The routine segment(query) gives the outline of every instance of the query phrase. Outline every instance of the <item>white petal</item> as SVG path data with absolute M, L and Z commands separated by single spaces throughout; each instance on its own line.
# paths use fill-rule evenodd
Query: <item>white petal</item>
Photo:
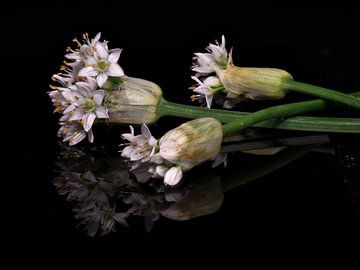
M 96 105 L 101 105 L 103 101 L 104 95 L 104 91 L 102 90 L 98 90 L 94 92 L 92 96 L 93 96 L 93 99 Z
M 106 109 L 104 106 L 98 106 L 97 108 L 96 106 L 95 113 L 98 118 L 109 118 L 108 113 L 107 107 Z
M 141 127 L 141 132 L 143 136 L 147 139 L 148 139 L 152 136 L 150 131 L 146 124 L 143 124 Z
M 108 56 L 108 52 L 105 47 L 101 44 L 100 43 L 96 43 L 95 48 L 96 48 L 96 52 L 99 57 L 103 59 L 106 59 Z
M 80 142 L 86 137 L 86 133 L 83 131 L 76 134 L 76 135 L 69 139 L 69 145 L 71 146 L 76 144 Z
M 164 178 L 164 182 L 165 184 L 173 186 L 177 184 L 181 179 L 183 175 L 182 171 L 180 167 L 171 167 L 166 173 Z
M 89 112 L 85 114 L 82 119 L 84 122 L 84 129 L 87 133 L 90 130 L 93 124 L 96 117 L 95 113 L 91 112 Z
M 108 77 L 106 73 L 100 73 L 97 77 L 96 79 L 97 83 L 100 88 L 104 85 L 108 78 Z
M 212 104 L 213 96 L 211 95 L 206 94 L 205 96 L 208 109 L 209 108 L 210 109 Z
M 97 34 L 92 41 L 91 44 L 93 46 L 98 42 L 101 36 L 101 32 L 97 33 Z
M 83 118 L 84 116 L 84 112 L 82 108 L 77 108 L 74 113 L 73 113 L 69 119 L 69 120 L 73 121 L 74 120 L 79 120 Z
M 196 76 L 191 76 L 191 79 L 195 80 L 200 86 L 202 83 Z
M 210 76 L 206 78 L 204 82 L 206 84 L 209 86 L 214 87 L 218 87 L 222 85 L 221 82 L 218 77 L 212 76 Z
M 66 114 L 76 109 L 76 106 L 73 104 L 72 104 L 66 108 L 63 113 L 64 114 Z
M 124 133 L 126 134 L 122 134 L 121 137 L 126 140 L 130 142 L 133 142 L 135 138 L 135 137 L 134 135 L 129 133 Z
M 121 152 L 121 156 L 126 158 L 130 158 L 130 157 L 132 153 L 136 148 L 132 146 L 128 146 L 124 148 Z
M 88 140 L 91 144 L 92 142 L 93 144 L 94 136 L 91 128 L 88 132 Z
M 164 177 L 166 173 L 169 169 L 168 167 L 162 165 L 158 165 L 157 167 L 156 165 L 156 171 L 155 169 L 156 174 L 162 177 Z
M 124 71 L 123 70 L 120 66 L 119 64 L 115 63 L 111 63 L 111 64 L 108 71 L 109 76 L 122 76 L 124 75 Z
M 156 147 L 157 146 L 157 142 L 158 142 L 152 135 L 149 139 L 149 142 L 148 142 L 150 146 Z
M 107 61 L 108 60 L 110 62 L 114 63 L 118 62 L 122 49 L 113 49 L 108 57 Z
M 83 68 L 79 71 L 78 76 L 84 77 L 93 76 L 99 75 L 98 74 L 99 72 L 92 67 L 85 67 Z

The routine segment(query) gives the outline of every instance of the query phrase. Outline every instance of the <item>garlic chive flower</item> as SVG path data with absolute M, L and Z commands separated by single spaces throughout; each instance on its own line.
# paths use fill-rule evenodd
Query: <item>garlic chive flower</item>
M 222 42 L 219 44 L 218 40 L 215 45 L 210 43 L 206 50 L 209 52 L 205 53 L 195 53 L 195 56 L 193 58 L 194 63 L 191 69 L 197 73 L 196 76 L 206 76 L 214 72 L 218 69 L 225 69 L 227 65 L 228 59 L 228 53 L 225 47 L 225 38 L 226 37 L 222 36 Z
M 292 80 L 292 76 L 284 70 L 272 68 L 252 68 L 238 67 L 233 64 L 232 55 L 232 50 L 228 54 L 225 46 L 225 38 L 223 35 L 221 44 L 210 44 L 207 48 L 208 53 L 195 53 L 194 64 L 191 68 L 195 73 L 196 77 L 192 77 L 198 84 L 190 88 L 197 94 L 192 96 L 193 101 L 205 98 L 209 109 L 215 97 L 215 102 L 220 101 L 224 108 L 231 108 L 244 99 L 262 100 L 263 99 L 279 99 L 285 96 L 285 91 L 283 82 Z M 205 83 L 210 77 L 213 82 L 216 77 L 219 81 L 215 91 L 208 87 Z
M 122 151 L 122 156 L 128 158 L 132 164 L 132 169 L 137 167 L 142 163 L 148 163 L 150 167 L 148 172 L 152 173 L 154 178 L 164 178 L 164 183 L 172 186 L 177 184 L 182 178 L 184 172 L 200 164 L 217 156 L 220 150 L 223 133 L 221 123 L 215 119 L 211 118 L 199 118 L 187 122 L 169 131 L 158 141 L 152 138 L 151 134 L 145 124 L 142 128 L 142 135 L 135 136 L 133 128 L 131 126 L 131 134 L 122 134 L 122 137 L 130 142 L 130 146 L 125 147 Z
M 134 136 L 134 128 L 130 125 L 130 133 L 122 134 L 122 138 L 130 142 L 123 145 L 128 145 L 121 152 L 121 156 L 129 159 L 133 162 L 132 169 L 134 169 L 141 165 L 141 163 L 148 162 L 154 154 L 158 146 L 158 141 L 152 136 L 150 131 L 145 123 L 141 128 L 142 135 Z
M 55 112 L 61 113 L 60 123 L 61 127 L 58 134 L 63 137 L 71 145 L 77 144 L 88 136 L 89 141 L 93 142 L 93 135 L 91 131 L 92 126 L 96 118 L 107 119 L 109 118 L 107 107 L 105 105 L 105 91 L 101 89 L 108 79 L 108 76 L 120 77 L 125 74 L 117 62 L 119 60 L 121 49 L 115 49 L 109 50 L 107 41 L 100 41 L 101 33 L 99 33 L 91 40 L 86 32 L 81 43 L 76 37 L 73 41 L 77 44 L 76 50 L 68 47 L 66 51 L 65 58 L 59 72 L 52 76 L 52 80 L 59 85 L 50 85 L 51 91 L 48 93 L 55 108 Z

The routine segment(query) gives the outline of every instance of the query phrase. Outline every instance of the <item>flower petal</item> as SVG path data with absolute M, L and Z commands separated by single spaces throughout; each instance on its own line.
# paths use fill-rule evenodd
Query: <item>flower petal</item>
M 97 77 L 96 79 L 97 83 L 100 88 L 104 85 L 108 78 L 108 77 L 106 73 L 100 73 Z
M 108 57 L 108 52 L 105 47 L 101 44 L 100 43 L 96 43 L 95 45 L 96 51 L 97 54 L 100 58 L 105 59 Z
M 181 168 L 181 167 L 177 166 L 179 167 L 173 167 L 169 169 L 166 173 L 164 178 L 164 182 L 165 184 L 173 186 L 177 184 L 181 179 L 183 175 Z
M 95 113 L 98 118 L 109 118 L 108 112 L 107 108 L 106 108 L 103 106 L 97 106 L 95 110 Z
M 148 139 L 152 136 L 150 131 L 146 124 L 143 124 L 141 127 L 141 132 L 143 136 L 147 139 Z
M 79 71 L 78 76 L 84 77 L 93 76 L 99 75 L 98 74 L 99 72 L 92 67 L 85 67 L 83 68 Z
M 75 120 L 79 120 L 83 118 L 84 117 L 84 113 L 83 109 L 78 107 L 74 112 L 69 119 L 71 121 Z
M 96 105 L 101 105 L 103 101 L 104 95 L 104 91 L 102 90 L 98 90 L 94 92 L 92 96 L 93 96 L 93 99 Z
M 85 114 L 82 119 L 85 122 L 83 123 L 84 129 L 87 133 L 91 128 L 93 124 L 96 117 L 95 113 L 91 112 L 89 112 Z
M 90 129 L 87 134 L 88 134 L 88 141 L 91 143 L 93 143 L 94 137 L 92 130 L 93 129 Z
M 106 59 L 110 62 L 114 63 L 118 62 L 120 55 L 122 51 L 122 49 L 113 49 L 108 57 L 108 59 Z
M 111 76 L 115 76 L 119 77 L 124 75 L 124 71 L 123 70 L 120 66 L 119 64 L 115 63 L 111 63 L 108 71 L 108 75 Z

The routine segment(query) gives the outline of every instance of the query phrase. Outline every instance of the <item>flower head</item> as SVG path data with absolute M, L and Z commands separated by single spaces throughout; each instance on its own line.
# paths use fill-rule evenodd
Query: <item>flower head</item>
M 121 152 L 121 156 L 127 158 L 136 163 L 133 163 L 132 169 L 137 168 L 141 163 L 148 162 L 154 154 L 156 149 L 158 146 L 158 141 L 152 136 L 150 131 L 145 123 L 141 128 L 142 135 L 134 136 L 134 128 L 130 125 L 130 133 L 122 134 L 122 138 L 130 142 L 127 145 Z
M 196 72 L 196 77 L 191 77 L 199 84 L 195 87 L 189 88 L 198 93 L 192 96 L 192 100 L 206 99 L 207 106 L 210 108 L 213 98 L 222 93 L 223 97 L 221 101 L 224 108 L 231 108 L 244 99 L 281 99 L 285 94 L 285 90 L 282 84 L 283 81 L 292 79 L 292 76 L 287 72 L 283 70 L 271 68 L 248 68 L 238 67 L 233 64 L 232 55 L 232 49 L 228 55 L 225 45 L 225 39 L 222 35 L 222 43 L 210 44 L 207 48 L 208 53 L 196 53 L 194 58 L 195 62 L 191 69 Z M 215 89 L 206 82 L 211 79 L 217 78 Z
M 205 53 L 195 53 L 195 57 L 193 58 L 194 62 L 192 68 L 193 71 L 197 72 L 197 76 L 205 76 L 210 74 L 214 72 L 219 69 L 225 69 L 228 61 L 228 55 L 227 51 L 225 47 L 225 38 L 226 37 L 222 36 L 222 41 L 220 44 L 217 40 L 215 45 L 210 43 L 206 49 L 209 52 Z
M 142 135 L 135 136 L 133 128 L 131 126 L 131 133 L 122 135 L 126 140 L 130 141 L 130 146 L 127 146 L 122 152 L 122 156 L 130 159 L 133 164 L 132 168 L 136 168 L 142 163 L 148 162 L 150 166 L 149 171 L 156 178 L 164 178 L 164 182 L 169 185 L 175 185 L 183 178 L 183 172 L 188 170 L 214 157 L 219 153 L 221 145 L 223 132 L 221 123 L 212 118 L 200 118 L 185 123 L 176 128 L 169 131 L 158 141 L 152 138 L 152 137 L 145 124 L 142 129 Z
M 102 105 L 104 97 L 104 91 L 100 89 L 96 90 L 97 86 L 95 82 L 91 78 L 86 82 L 79 82 L 75 85 L 77 89 L 73 91 L 64 91 L 62 94 L 66 100 L 68 100 L 71 105 L 63 112 L 65 115 L 69 114 L 69 121 L 77 120 L 81 120 L 83 124 L 85 131 L 88 132 L 91 128 L 94 122 L 95 118 L 108 118 L 107 108 Z
M 207 77 L 204 81 L 202 81 L 198 78 L 195 76 L 190 77 L 197 82 L 197 85 L 190 88 L 196 93 L 196 94 L 192 96 L 191 97 L 193 101 L 196 100 L 203 100 L 205 99 L 207 107 L 210 109 L 214 97 L 219 91 L 223 91 L 225 89 L 224 88 L 220 80 L 215 76 L 211 76 Z

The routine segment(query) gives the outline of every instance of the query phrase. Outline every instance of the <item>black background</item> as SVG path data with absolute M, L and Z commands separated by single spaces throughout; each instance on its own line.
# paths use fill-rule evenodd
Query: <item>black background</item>
M 4 81 L 10 85 L 4 90 L 11 101 L 7 113 L 14 156 L 10 163 L 15 166 L 7 180 L 12 186 L 7 205 L 12 206 L 9 226 L 17 231 L 11 237 L 17 239 L 16 250 L 30 251 L 37 245 L 64 259 L 76 257 L 82 250 L 91 254 L 111 250 L 118 254 L 108 260 L 124 260 L 128 254 L 157 254 L 158 258 L 166 257 L 199 258 L 201 252 L 207 252 L 207 260 L 218 259 L 218 250 L 242 250 L 269 250 L 277 243 L 284 247 L 299 242 L 312 249 L 315 243 L 332 243 L 336 240 L 353 240 L 357 235 L 358 221 L 344 179 L 344 171 L 338 159 L 322 154 L 309 154 L 258 182 L 227 194 L 222 209 L 215 214 L 181 223 L 163 219 L 155 224 L 153 231 L 147 235 L 140 221 L 128 229 L 120 229 L 117 233 L 104 237 L 88 238 L 76 225 L 70 207 L 52 185 L 53 171 L 58 149 L 57 143 L 58 115 L 52 114 L 52 106 L 47 94 L 50 78 L 61 64 L 66 47 L 73 44 L 71 40 L 86 31 L 93 37 L 99 30 L 112 48 L 124 48 L 119 62 L 128 76 L 144 78 L 160 84 L 167 100 L 190 104 L 188 86 L 192 84 L 190 67 L 193 51 L 203 51 L 207 44 L 226 35 L 227 47 L 234 46 L 234 63 L 240 66 L 274 67 L 288 70 L 297 80 L 346 91 L 359 89 L 360 12 L 357 8 L 327 5 L 320 7 L 278 4 L 255 4 L 248 2 L 237 4 L 228 1 L 193 3 L 179 2 L 168 3 L 130 2 L 116 4 L 104 2 L 78 4 L 70 3 L 36 6 L 13 7 L 5 12 L 5 24 L 3 60 L 12 66 Z M 332 138 L 343 156 L 358 147 L 358 136 L 333 135 Z M 169 129 L 182 121 L 165 118 L 157 125 Z M 359 115 L 347 107 L 332 112 L 337 115 Z M 269 104 L 265 102 L 257 104 L 244 104 L 243 110 L 252 110 Z M 283 102 L 308 98 L 290 94 Z M 67 247 L 56 253 L 54 248 L 64 244 Z M 114 143 L 120 139 L 114 135 Z

